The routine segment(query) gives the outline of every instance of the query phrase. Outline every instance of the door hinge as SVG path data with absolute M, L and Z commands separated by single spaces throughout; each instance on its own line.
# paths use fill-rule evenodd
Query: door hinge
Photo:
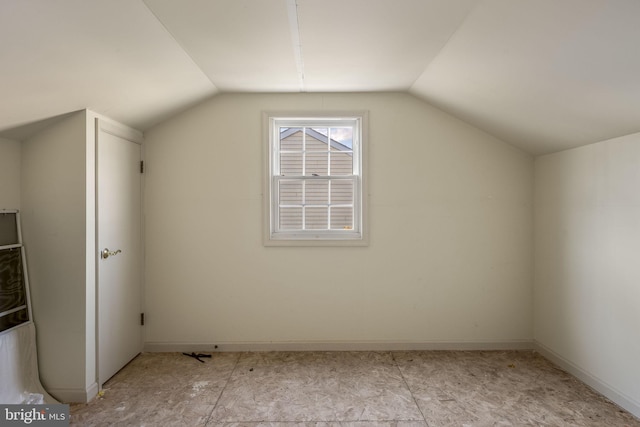
M 140 313 L 140 324 L 144 326 L 145 324 L 145 317 L 144 313 Z
M 140 161 L 140 172 L 141 174 L 144 173 L 144 161 Z

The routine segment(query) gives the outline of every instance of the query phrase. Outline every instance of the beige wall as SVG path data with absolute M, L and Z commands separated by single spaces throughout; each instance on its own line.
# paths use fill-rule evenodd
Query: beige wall
M 33 313 L 36 326 L 40 374 L 43 385 L 53 396 L 66 401 L 70 399 L 78 401 L 72 396 L 80 396 L 85 392 L 87 383 L 95 383 L 95 374 L 87 376 L 86 368 L 86 350 L 87 334 L 92 335 L 94 330 L 87 330 L 86 317 L 87 304 L 86 297 L 87 288 L 85 255 L 86 251 L 86 158 L 87 154 L 86 125 L 86 112 L 79 112 L 57 123 L 22 142 L 22 218 L 24 242 L 28 259 Z
M 20 181 L 21 149 L 20 142 L 2 138 L 0 138 L 0 209 L 20 209 Z
M 532 207 L 533 163 L 532 157 L 406 94 L 343 94 L 220 95 L 146 132 L 146 334 L 147 348 L 161 348 L 162 344 L 359 343 L 506 343 L 532 340 Z M 349 248 L 298 248 L 264 247 L 261 242 L 263 173 L 261 111 L 298 110 L 369 110 L 370 246 Z
M 586 381 L 592 384 L 640 417 L 640 343 L 638 339 L 640 287 L 640 133 L 537 158 L 535 164 L 535 232 L 535 339 L 547 351 Z

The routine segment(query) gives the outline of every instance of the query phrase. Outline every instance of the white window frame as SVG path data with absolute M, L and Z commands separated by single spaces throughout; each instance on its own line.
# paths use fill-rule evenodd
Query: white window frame
M 367 111 L 349 112 L 263 112 L 264 154 L 265 173 L 264 182 L 264 232 L 263 241 L 265 246 L 368 246 L 367 207 L 367 143 L 368 115 Z M 334 179 L 348 179 L 354 182 L 354 222 L 352 230 L 279 230 L 278 181 L 292 178 L 279 175 L 279 128 L 284 127 L 338 127 L 348 125 L 354 125 L 353 145 L 353 175 L 330 177 Z M 305 180 L 312 180 L 316 177 L 304 177 Z M 327 179 L 325 176 L 316 179 Z

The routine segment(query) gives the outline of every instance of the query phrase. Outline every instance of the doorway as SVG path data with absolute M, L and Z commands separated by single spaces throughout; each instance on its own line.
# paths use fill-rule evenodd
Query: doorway
M 142 302 L 142 269 L 143 265 L 141 211 L 141 140 L 124 129 L 96 118 L 96 174 L 97 178 L 96 215 L 98 259 L 97 264 L 97 351 L 98 383 L 99 387 L 142 351 L 142 329 L 141 324 Z

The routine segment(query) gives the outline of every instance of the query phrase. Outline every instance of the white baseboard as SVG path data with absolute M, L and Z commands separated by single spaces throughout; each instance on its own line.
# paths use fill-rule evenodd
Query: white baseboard
M 534 340 L 534 350 L 564 370 L 569 373 L 618 405 L 631 413 L 640 419 L 640 403 L 620 392 L 605 382 L 579 367 L 553 351 L 549 348 Z
M 533 350 L 533 340 L 514 340 L 512 341 L 454 341 L 403 342 L 377 341 L 359 341 L 353 342 L 331 341 L 294 341 L 272 342 L 222 342 L 217 344 L 203 343 L 147 342 L 144 346 L 144 352 L 254 352 L 277 351 L 404 351 L 429 350 Z
M 80 389 L 47 389 L 48 393 L 51 395 L 61 403 L 86 403 L 90 401 L 98 394 L 99 388 L 97 383 L 93 383 L 86 390 Z

